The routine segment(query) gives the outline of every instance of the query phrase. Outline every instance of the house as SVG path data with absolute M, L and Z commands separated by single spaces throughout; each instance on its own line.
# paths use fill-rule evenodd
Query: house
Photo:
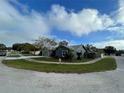
M 59 58 L 64 58 L 68 56 L 69 57 L 70 55 L 70 58 L 73 54 L 73 59 L 79 59 L 83 57 L 87 57 L 88 59 L 89 56 L 94 58 L 95 57 L 95 53 L 94 50 L 93 50 L 89 47 L 82 45 L 78 45 L 68 46 L 64 44 L 65 45 L 61 44 L 57 47 L 53 48 L 43 48 L 40 54 L 40 55 L 50 57 L 51 56 Z
M 40 52 L 39 54 L 42 56 L 46 56 L 47 57 L 51 56 L 52 52 L 53 52 L 54 48 L 50 48 L 44 47 Z
M 58 57 L 62 58 L 66 57 L 69 53 L 70 49 L 69 48 L 65 46 L 60 45 L 52 52 L 54 52 L 54 56 L 60 58 Z
M 42 49 L 42 56 L 50 56 L 50 49 L 49 49 L 45 47 Z
M 6 56 L 7 52 L 4 50 L 0 50 L 0 56 Z
M 84 57 L 84 53 L 86 52 L 86 48 L 82 45 L 76 45 L 68 47 L 72 50 L 73 50 L 74 59 L 75 58 L 79 57 L 78 56 L 78 53 L 80 53 L 80 57 Z
M 63 58 L 67 56 L 71 56 L 71 54 L 73 55 L 73 59 L 79 59 L 81 58 L 84 57 L 84 53 L 89 51 L 88 50 L 86 50 L 85 46 L 82 45 L 64 46 L 64 45 L 60 45 L 54 50 L 54 53 L 53 53 L 55 57 L 60 57 Z M 72 53 L 70 54 L 70 53 Z

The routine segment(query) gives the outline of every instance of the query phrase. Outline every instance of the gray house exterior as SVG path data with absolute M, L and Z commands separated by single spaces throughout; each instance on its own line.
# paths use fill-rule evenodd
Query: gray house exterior
M 84 57 L 84 52 L 85 54 L 86 50 L 83 45 L 73 45 L 75 46 L 70 46 L 70 49 L 73 50 L 74 59 L 75 58 L 79 57 L 77 55 L 77 53 L 81 53 L 81 57 Z
M 51 55 L 52 51 L 52 49 L 47 48 L 43 48 L 41 52 L 42 52 L 42 56 L 50 57 L 49 56 Z
M 64 58 L 67 54 L 68 56 L 68 54 L 70 50 L 68 47 L 64 46 L 59 46 L 55 49 L 54 53 L 55 51 L 55 56 L 58 57 Z
M 84 57 L 84 53 L 93 53 L 93 50 L 83 45 L 80 45 L 66 46 L 61 45 L 55 48 L 50 49 L 48 48 L 43 48 L 42 51 L 42 56 L 50 57 L 54 50 L 54 53 L 57 58 L 58 57 L 65 57 L 63 56 L 68 55 L 68 54 L 70 50 L 73 54 L 73 59 L 76 59 L 80 56 L 78 54 L 82 54 L 80 55 L 81 58 Z

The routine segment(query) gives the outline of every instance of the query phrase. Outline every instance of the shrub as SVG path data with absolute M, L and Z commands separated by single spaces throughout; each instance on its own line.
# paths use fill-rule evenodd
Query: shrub
M 77 57 L 78 55 L 77 60 L 81 60 L 81 56 L 82 54 L 83 53 L 79 52 L 77 53 Z
M 24 51 L 20 53 L 24 54 L 30 54 L 30 52 L 28 51 Z
M 55 50 L 53 50 L 50 56 L 55 58 Z
M 94 52 L 89 52 L 91 53 L 85 52 L 84 55 L 85 58 L 92 58 L 92 59 L 96 58 L 96 53 Z
M 65 55 L 64 60 L 71 61 L 72 61 L 72 60 L 74 56 L 71 50 L 69 50 L 69 52 Z

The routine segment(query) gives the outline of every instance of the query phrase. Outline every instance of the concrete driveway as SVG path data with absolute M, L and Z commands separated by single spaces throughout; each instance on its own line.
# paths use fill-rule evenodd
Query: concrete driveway
M 48 73 L 44 73 L 32 71 L 15 69 L 13 68 L 9 68 L 5 66 L 0 62 L 0 89 L 0 93 L 124 93 L 124 58 L 122 57 L 114 57 L 116 58 L 118 67 L 117 70 L 105 72 L 92 73 L 84 74 L 62 74 Z M 0 58 L 0 61 L 3 59 L 4 58 Z

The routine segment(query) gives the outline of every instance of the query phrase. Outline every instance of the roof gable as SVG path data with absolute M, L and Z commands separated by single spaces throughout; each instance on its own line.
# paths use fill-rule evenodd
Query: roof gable
M 78 52 L 85 51 L 86 51 L 83 46 L 84 45 L 73 45 L 75 46 L 70 46 L 71 49 Z

